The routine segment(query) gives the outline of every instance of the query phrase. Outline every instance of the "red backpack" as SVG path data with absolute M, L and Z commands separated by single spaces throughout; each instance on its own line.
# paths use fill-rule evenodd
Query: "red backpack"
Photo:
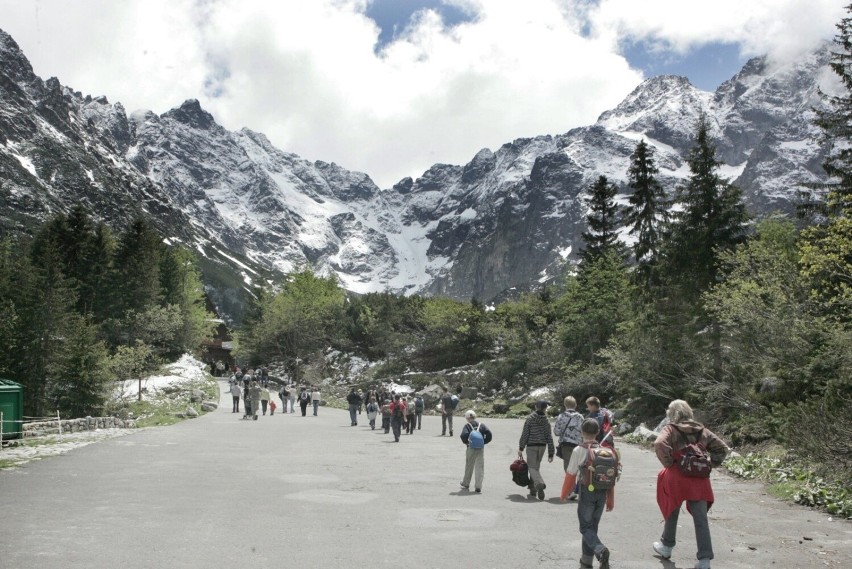
M 673 424 L 672 427 L 679 432 L 686 442 L 686 446 L 673 454 L 673 458 L 683 474 L 689 477 L 702 478 L 709 478 L 712 467 L 712 463 L 706 448 L 700 442 L 703 432 L 703 428 L 692 434 L 695 436 L 695 442 L 691 442 L 688 434 Z

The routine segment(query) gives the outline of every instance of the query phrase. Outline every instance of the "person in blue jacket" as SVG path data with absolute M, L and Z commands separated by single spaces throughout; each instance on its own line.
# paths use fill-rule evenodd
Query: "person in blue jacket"
M 469 490 L 471 478 L 475 474 L 475 492 L 481 492 L 484 475 L 484 446 L 492 441 L 492 433 L 485 425 L 478 421 L 474 410 L 467 410 L 465 414 L 466 423 L 460 434 L 461 441 L 467 446 L 464 476 L 460 484 L 463 489 Z

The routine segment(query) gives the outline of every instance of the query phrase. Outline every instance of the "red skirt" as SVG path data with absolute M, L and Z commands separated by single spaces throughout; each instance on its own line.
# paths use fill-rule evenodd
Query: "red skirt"
M 709 478 L 701 478 L 689 477 L 683 474 L 677 465 L 673 464 L 667 468 L 662 469 L 658 474 L 657 483 L 657 501 L 664 518 L 668 519 L 672 512 L 678 509 L 684 501 L 707 501 L 709 511 L 714 501 L 714 495 Z

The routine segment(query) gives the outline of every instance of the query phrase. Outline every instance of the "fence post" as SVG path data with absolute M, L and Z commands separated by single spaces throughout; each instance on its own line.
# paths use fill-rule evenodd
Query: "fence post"
M 59 411 L 57 409 L 57 416 L 58 432 L 60 439 L 62 435 L 62 428 L 61 424 L 60 415 Z
M 3 419 L 4 415 L 3 412 L 0 412 L 0 452 L 2 452 L 2 447 L 3 447 L 2 443 L 3 439 Z

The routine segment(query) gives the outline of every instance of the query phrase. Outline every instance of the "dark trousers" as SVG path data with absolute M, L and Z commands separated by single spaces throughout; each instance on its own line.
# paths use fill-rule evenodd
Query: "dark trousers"
M 251 400 L 247 399 L 244 402 L 245 416 L 250 416 L 252 412 L 251 409 Z
M 598 536 L 598 528 L 606 503 L 607 490 L 596 490 L 590 492 L 586 486 L 581 485 L 577 510 L 579 522 L 579 529 L 582 536 L 582 554 L 585 559 L 589 559 L 596 553 L 601 551 L 604 547 Z
M 420 430 L 422 425 L 422 411 L 416 411 L 415 415 L 416 419 L 416 426 L 417 430 Z
M 263 415 L 266 415 L 268 403 L 268 400 L 261 400 L 261 406 Z
M 302 416 L 306 416 L 308 403 L 307 401 L 302 401 L 304 402 L 300 402 L 301 412 Z
M 385 433 L 388 433 L 390 429 L 391 421 L 390 417 L 387 417 L 383 416 L 382 419 L 382 429 L 383 427 Z
M 697 559 L 713 559 L 714 557 L 708 519 L 708 506 L 706 501 L 691 501 L 688 503 L 693 518 L 697 545 L 698 546 Z M 673 511 L 665 522 L 661 542 L 668 547 L 674 547 L 676 543 L 676 534 L 680 508 Z
M 238 413 L 239 411 L 240 396 L 232 396 L 233 403 L 233 407 L 232 412 L 234 413 Z
M 393 417 L 391 420 L 391 424 L 395 440 L 399 441 L 401 434 L 402 425 L 403 421 L 401 417 Z
M 415 427 L 416 419 L 415 415 L 410 415 L 406 418 L 408 419 L 406 423 L 406 433 L 409 434 L 413 434 Z

